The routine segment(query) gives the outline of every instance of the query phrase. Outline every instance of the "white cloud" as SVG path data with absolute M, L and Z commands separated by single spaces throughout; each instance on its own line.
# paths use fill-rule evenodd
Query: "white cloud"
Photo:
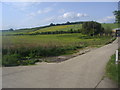
M 53 23 L 57 21 L 58 23 L 60 20 L 59 16 L 51 16 L 53 17 L 48 17 L 43 20 L 44 22 L 49 23 Z
M 77 13 L 77 17 L 86 17 L 88 15 L 86 14 Z
M 56 21 L 57 17 L 49 17 L 47 18 L 43 21 L 50 22 L 54 22 L 55 19 Z
M 33 13 L 33 12 L 28 15 L 32 17 L 37 15 L 35 14 L 37 13 Z
M 53 10 L 51 9 L 53 8 L 47 7 L 49 8 L 45 8 L 42 10 L 38 10 L 37 13 L 40 14 L 47 13 Z
M 102 19 L 98 20 L 98 22 L 105 23 L 113 23 L 115 20 L 115 16 L 108 16 Z
M 62 13 L 66 12 L 65 11 L 65 9 L 61 9 L 57 12 Z
M 52 8 L 46 8 L 42 11 L 45 13 L 49 13 L 48 12 L 52 11 Z
M 38 10 L 37 13 L 40 14 L 42 13 L 42 10 Z
M 87 15 L 88 14 L 80 13 L 71 12 L 67 12 L 65 13 L 61 16 L 59 16 L 63 19 L 78 19 L 82 17 L 86 17 Z
M 46 8 L 39 10 L 35 12 L 30 13 L 26 16 L 29 16 L 31 18 L 37 16 L 35 15 L 43 14 L 47 13 L 53 10 L 53 9 L 49 7 L 47 8 Z
M 62 17 L 65 18 L 72 18 L 73 14 L 74 13 L 66 12 L 68 13 L 64 13 Z
M 79 20 L 83 17 L 89 16 L 87 14 L 81 13 L 70 12 L 66 12 L 66 13 L 61 14 L 63 15 L 49 17 L 44 20 L 47 22 L 54 22 L 52 23 L 57 22 L 61 22 L 72 21 L 70 20 L 74 21 Z

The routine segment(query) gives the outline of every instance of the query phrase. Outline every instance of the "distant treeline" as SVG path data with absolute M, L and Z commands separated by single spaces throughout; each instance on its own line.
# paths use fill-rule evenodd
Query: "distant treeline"
M 85 22 L 69 22 L 68 20 L 68 22 L 60 24 L 55 24 L 51 23 L 49 26 L 56 26 L 65 25 L 78 24 L 83 24 Z

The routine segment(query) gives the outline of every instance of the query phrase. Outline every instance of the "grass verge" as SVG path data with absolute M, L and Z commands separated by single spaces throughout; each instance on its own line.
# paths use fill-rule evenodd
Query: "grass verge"
M 106 71 L 106 76 L 115 81 L 119 83 L 117 84 L 120 84 L 120 79 L 119 81 L 120 77 L 120 71 L 119 73 L 120 68 L 120 65 L 119 64 L 115 64 L 115 55 L 116 54 L 112 55 L 108 63 L 107 62 Z

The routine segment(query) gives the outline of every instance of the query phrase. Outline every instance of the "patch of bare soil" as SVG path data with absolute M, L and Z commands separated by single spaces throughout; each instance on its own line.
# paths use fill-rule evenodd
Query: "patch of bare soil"
M 78 50 L 78 52 L 70 55 L 65 55 L 52 57 L 48 57 L 39 59 L 40 62 L 39 62 L 35 64 L 39 64 L 41 62 L 52 63 L 58 63 L 69 59 L 75 57 L 86 53 L 91 51 L 92 50 L 97 49 L 94 47 L 95 48 L 91 47 L 86 47 L 86 48 Z

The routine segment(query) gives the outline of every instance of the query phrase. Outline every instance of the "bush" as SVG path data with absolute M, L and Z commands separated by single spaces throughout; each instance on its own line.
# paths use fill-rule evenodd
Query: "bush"
M 21 65 L 33 65 L 37 62 L 39 61 L 37 60 L 33 60 L 35 59 L 31 60 L 33 59 L 29 60 L 20 60 L 17 62 Z
M 102 33 L 103 33 L 104 28 L 102 26 L 100 23 L 92 21 L 88 22 L 84 22 L 82 25 L 82 30 L 83 28 L 82 33 L 85 34 L 92 36 Z
M 4 55 L 2 61 L 2 66 L 12 66 L 25 65 L 32 65 L 39 61 L 40 60 L 20 60 L 19 57 L 21 55 L 17 54 L 12 54 L 14 55 Z
M 5 66 L 18 66 L 19 64 L 18 63 L 18 59 L 19 55 L 18 54 L 14 54 L 12 55 L 4 55 L 2 59 L 2 65 Z
M 4 54 L 2 55 L 6 57 L 7 53 L 8 51 L 10 55 L 12 55 L 18 53 L 16 54 L 20 56 L 16 58 L 18 59 L 16 60 L 28 60 L 34 58 L 46 57 L 51 56 L 56 56 L 64 54 L 70 51 L 75 50 L 78 48 L 82 48 L 84 46 L 77 45 L 75 46 L 59 47 L 56 46 L 52 47 L 42 47 L 28 48 L 23 48 L 25 47 L 16 49 L 9 49 L 7 52 L 7 49 L 3 49 Z

